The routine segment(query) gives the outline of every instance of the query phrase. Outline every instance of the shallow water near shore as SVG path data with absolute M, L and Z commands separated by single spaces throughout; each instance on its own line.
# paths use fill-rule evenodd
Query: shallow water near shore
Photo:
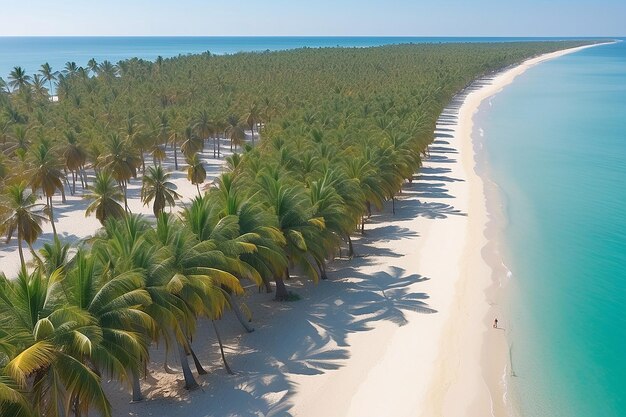
M 510 268 L 512 276 L 498 278 L 507 283 L 507 314 L 499 320 L 507 333 L 513 369 L 508 369 L 509 398 L 525 417 L 626 416 L 626 399 L 623 382 L 626 376 L 626 217 L 626 41 L 587 49 L 546 62 L 528 70 L 500 93 L 483 103 L 475 119 L 477 130 L 482 129 L 483 156 L 490 177 L 497 185 L 504 219 L 502 233 L 503 262 Z

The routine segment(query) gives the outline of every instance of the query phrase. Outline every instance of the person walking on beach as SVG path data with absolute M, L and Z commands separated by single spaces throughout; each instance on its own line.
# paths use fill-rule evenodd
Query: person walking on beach
M 498 319 L 496 318 L 494 319 L 493 328 L 498 328 Z

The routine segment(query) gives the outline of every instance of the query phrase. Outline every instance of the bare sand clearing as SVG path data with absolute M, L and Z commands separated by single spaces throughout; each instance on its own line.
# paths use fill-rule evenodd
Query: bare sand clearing
M 102 226 L 95 216 L 85 217 L 85 211 L 91 201 L 83 198 L 83 190 L 77 181 L 75 196 L 70 195 L 68 187 L 66 187 L 66 202 L 63 203 L 60 195 L 54 195 L 53 201 L 55 224 L 61 242 L 78 242 L 92 236 Z M 179 151 L 178 156 L 179 171 L 175 171 L 173 152 L 168 150 L 166 159 L 162 164 L 163 168 L 171 174 L 170 179 L 177 187 L 177 192 L 182 196 L 174 210 L 179 210 L 182 205 L 188 202 L 197 195 L 197 188 L 187 180 L 187 165 L 184 157 Z M 200 156 L 207 173 L 207 179 L 201 187 L 206 186 L 224 171 L 224 157 L 232 154 L 229 149 L 229 141 L 222 139 L 222 159 L 212 158 L 213 152 L 208 145 Z M 20 264 L 16 238 L 14 237 L 7 245 L 3 239 L 0 245 L 0 270 L 8 276 L 15 276 L 20 268 Z M 141 178 L 130 180 L 128 186 L 128 204 L 132 213 L 144 215 L 149 218 L 154 219 L 151 205 L 146 206 L 140 200 L 141 186 Z M 45 244 L 53 241 L 52 225 L 47 222 L 42 225 L 43 233 L 33 246 L 36 251 Z M 24 256 L 27 263 L 32 260 L 32 255 L 24 243 Z M 146 156 L 146 169 L 153 164 L 151 156 Z M 93 180 L 93 170 L 88 169 L 87 174 L 91 184 Z M 39 199 L 37 202 L 44 203 L 46 199 Z
M 115 383 L 106 384 L 117 416 L 325 416 L 379 417 L 384 416 L 506 416 L 502 378 L 507 366 L 505 332 L 491 329 L 491 321 L 498 312 L 497 293 L 492 286 L 499 278 L 482 255 L 487 242 L 485 231 L 488 219 L 483 181 L 475 172 L 475 155 L 472 139 L 472 118 L 482 100 L 494 94 L 531 66 L 573 51 L 579 48 L 533 58 L 488 80 L 480 81 L 454 100 L 440 118 L 429 156 L 414 183 L 406 185 L 395 203 L 395 216 L 389 204 L 367 224 L 365 236 L 355 239 L 356 258 L 335 260 L 329 271 L 330 279 L 316 285 L 294 279 L 289 286 L 303 297 L 300 302 L 274 303 L 271 295 L 249 289 L 244 300 L 253 312 L 255 332 L 247 334 L 230 314 L 218 323 L 226 344 L 226 355 L 236 375 L 227 375 L 221 366 L 214 332 L 207 322 L 201 322 L 193 346 L 209 374 L 196 376 L 202 388 L 191 393 L 183 389 L 181 372 L 169 373 L 164 370 L 164 347 L 153 347 L 148 379 L 142 382 L 147 401 L 131 405 L 128 390 Z M 57 208 L 59 232 L 66 237 L 81 238 L 93 233 L 99 225 L 95 218 L 84 218 L 85 201 Z M 19 263 L 14 246 L 1 248 L 2 269 L 11 274 Z M 174 180 L 187 199 L 197 192 L 179 172 Z M 139 183 L 131 186 L 133 212 L 150 213 L 137 199 Z M 220 163 L 209 158 L 211 176 L 220 173 Z M 180 370 L 173 354 L 167 363 L 175 371 Z M 50 225 L 41 241 L 50 240 Z M 506 317 L 500 317 L 502 326 L 506 327 Z

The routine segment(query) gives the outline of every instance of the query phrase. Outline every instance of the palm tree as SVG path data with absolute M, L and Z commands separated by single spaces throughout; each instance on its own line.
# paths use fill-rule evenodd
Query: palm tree
M 184 131 L 184 141 L 181 146 L 181 151 L 185 156 L 187 158 L 191 158 L 195 154 L 202 151 L 203 145 L 203 139 L 199 138 L 195 133 L 191 126 L 187 126 Z
M 60 165 L 56 156 L 47 142 L 43 141 L 33 150 L 32 158 L 33 168 L 29 170 L 30 182 L 33 191 L 40 189 L 46 198 L 47 205 L 54 236 L 57 236 L 56 228 L 54 222 L 53 204 L 52 199 L 57 190 L 61 191 L 63 196 L 63 180 L 64 176 L 59 167 Z
M 9 92 L 8 90 L 8 86 L 5 80 L 1 77 L 0 78 L 0 95 L 2 95 Z
M 76 180 L 80 174 L 83 186 L 85 186 L 84 179 L 82 173 L 87 160 L 87 154 L 78 141 L 78 140 L 74 131 L 66 131 L 65 136 L 67 144 L 63 151 L 64 165 L 65 169 L 70 171 L 72 174 L 72 190 L 71 188 L 72 196 L 75 192 Z
M 99 65 L 95 58 L 91 58 L 88 62 L 87 64 L 87 68 L 93 73 L 91 74 L 97 75 L 99 69 Z
M 204 141 L 210 137 L 214 132 L 214 126 L 209 116 L 207 111 L 204 109 L 199 112 L 195 122 L 194 127 L 198 133 L 200 139 L 203 143 L 204 148 Z M 214 159 L 216 157 L 216 153 L 215 144 L 214 145 L 213 154 Z
M 143 183 L 141 193 L 141 199 L 145 206 L 153 202 L 153 213 L 157 218 L 167 205 L 171 207 L 175 205 L 175 200 L 181 197 L 176 191 L 176 185 L 169 181 L 170 174 L 165 172 L 161 166 L 148 167 L 148 172 L 143 178 Z
M 26 242 L 32 252 L 32 246 L 42 232 L 41 224 L 48 219 L 44 214 L 44 204 L 36 204 L 36 198 L 32 191 L 28 190 L 25 183 L 21 183 L 8 186 L 6 192 L 1 198 L 0 213 L 3 214 L 0 225 L 2 232 L 7 236 L 7 243 L 16 233 L 18 242 L 18 248 L 22 269 L 25 269 L 25 263 L 22 248 L 22 242 Z
M 58 71 L 53 71 L 51 66 L 46 62 L 47 63 L 42 64 L 40 69 L 39 72 L 43 78 L 43 79 L 49 83 L 49 91 L 51 95 L 53 92 L 53 85 L 52 83 L 57 80 L 58 75 Z
M 227 119 L 227 124 L 226 133 L 230 141 L 230 150 L 233 151 L 233 144 L 235 147 L 243 145 L 245 138 L 245 133 L 244 126 L 241 122 L 238 116 L 234 115 L 230 115 Z
M 0 340 L 1 346 L 11 346 L 4 369 L 22 390 L 30 390 L 30 396 L 36 415 L 59 417 L 72 414 L 81 415 L 94 407 L 102 416 L 111 417 L 111 407 L 102 389 L 100 376 L 90 367 L 92 354 L 102 342 L 102 331 L 95 320 L 86 312 L 67 305 L 60 283 L 63 277 L 61 269 L 47 275 L 39 268 L 29 275 L 23 268 L 16 280 L 8 280 L 0 274 L 0 328 L 12 330 Z
M 129 215 L 118 221 L 110 220 L 106 222 L 103 235 L 99 236 L 94 243 L 93 249 L 105 267 L 110 269 L 115 274 L 122 274 L 135 271 L 143 271 L 145 279 L 144 288 L 150 296 L 152 303 L 144 309 L 156 325 L 153 339 L 163 338 L 168 352 L 172 342 L 178 344 L 181 362 L 187 388 L 192 389 L 198 386 L 189 367 L 184 347 L 189 347 L 187 335 L 193 334 L 195 327 L 196 317 L 185 302 L 172 291 L 181 291 L 182 287 L 179 276 L 160 272 L 168 271 L 162 261 L 170 256 L 168 250 L 162 246 L 145 219 L 137 215 Z M 133 372 L 133 398 L 137 399 L 141 398 L 138 372 Z
M 101 340 L 91 351 L 90 360 L 97 370 L 106 371 L 112 377 L 123 382 L 128 382 L 138 375 L 148 357 L 148 342 L 155 331 L 153 318 L 144 310 L 152 303 L 150 294 L 146 291 L 144 277 L 139 271 L 133 271 L 114 275 L 108 269 L 103 267 L 96 256 L 80 249 L 75 258 L 74 265 L 68 272 L 62 283 L 68 304 L 88 313 L 96 322 L 101 332 Z M 139 389 L 134 391 L 134 401 L 141 400 Z
M 13 154 L 17 154 L 18 151 L 26 152 L 30 145 L 30 141 L 28 138 L 28 131 L 26 127 L 20 124 L 16 124 L 14 128 L 13 139 L 8 145 L 7 143 L 6 151 L 9 155 Z
M 49 99 L 49 90 L 45 86 L 45 79 L 40 76 L 39 74 L 35 74 L 32 79 L 31 90 L 32 94 L 39 100 L 44 99 Z
M 248 109 L 247 113 L 245 117 L 246 123 L 251 131 L 252 141 L 253 147 L 255 142 L 254 143 L 255 134 L 254 129 L 260 119 L 260 113 L 257 103 L 253 102 Z
M 9 75 L 8 80 L 9 80 L 8 84 L 14 91 L 22 89 L 28 86 L 31 80 L 30 76 L 26 74 L 25 70 L 21 67 L 18 66 L 13 68 Z
M 94 183 L 89 189 L 89 193 L 85 195 L 85 198 L 93 200 L 87 208 L 85 215 L 88 216 L 94 213 L 102 225 L 110 218 L 120 218 L 124 216 L 125 211 L 120 202 L 124 201 L 124 195 L 118 184 L 116 184 L 111 174 L 107 172 L 97 172 Z
M 185 210 L 185 217 L 194 232 L 203 231 L 200 236 L 206 235 L 206 224 L 211 222 L 210 219 L 199 221 L 212 213 L 220 219 L 230 216 L 237 216 L 239 228 L 239 235 L 257 247 L 257 251 L 240 255 L 241 260 L 245 262 L 258 272 L 268 293 L 273 292 L 270 283 L 276 276 L 283 274 L 288 263 L 287 258 L 283 250 L 286 240 L 279 228 L 277 217 L 265 209 L 255 195 L 246 195 L 245 188 L 236 185 L 236 177 L 231 173 L 224 173 L 216 181 L 216 187 L 211 189 L 207 198 L 200 201 L 194 200 L 189 208 Z
M 118 74 L 118 67 L 107 60 L 105 60 L 100 64 L 98 72 L 98 76 L 103 76 L 104 78 L 111 79 L 117 76 Z
M 204 316 L 212 320 L 220 318 L 224 310 L 228 305 L 224 290 L 237 294 L 244 293 L 238 279 L 228 270 L 242 271 L 240 261 L 235 257 L 228 257 L 220 249 L 219 243 L 212 240 L 198 241 L 193 234 L 179 221 L 164 214 L 159 217 L 155 234 L 155 238 L 163 247 L 153 274 L 168 277 L 177 281 L 177 285 L 170 287 L 174 295 L 182 300 L 190 311 L 196 316 Z M 183 332 L 178 337 L 182 368 L 188 368 L 186 365 L 185 350 L 192 350 L 188 341 L 194 331 L 193 327 L 188 329 L 180 328 L 176 330 Z M 257 249 L 252 245 L 241 242 L 232 249 L 239 253 L 250 252 Z M 228 373 L 232 373 L 227 363 L 219 334 L 214 322 L 212 323 L 217 336 L 224 365 Z M 187 382 L 190 371 L 187 369 L 185 378 Z
M 206 171 L 197 153 L 194 153 L 192 157 L 187 160 L 188 165 L 187 175 L 187 179 L 193 184 L 197 186 L 198 195 L 201 196 L 199 185 L 203 183 L 206 179 Z
M 55 237 L 52 243 L 44 243 L 42 248 L 39 251 L 40 256 L 39 260 L 41 261 L 39 267 L 44 269 L 45 273 L 49 275 L 59 268 L 69 268 L 72 264 L 73 259 L 70 258 L 69 254 L 72 246 L 68 243 L 62 243 L 58 237 Z
M 309 246 L 313 246 L 314 240 L 310 238 L 318 231 L 324 228 L 324 218 L 314 217 L 314 209 L 303 187 L 296 183 L 290 184 L 284 179 L 279 176 L 266 173 L 260 177 L 259 187 L 267 208 L 278 217 L 278 226 L 285 237 L 286 244 L 283 249 L 290 263 L 298 266 L 304 274 L 316 282 L 319 278 L 319 274 L 313 265 Z M 282 274 L 275 276 L 276 288 L 276 300 L 283 301 L 289 299 L 289 294 L 283 280 L 291 278 L 288 265 Z
M 78 73 L 78 65 L 75 63 L 77 62 L 69 61 L 67 62 L 66 62 L 65 66 L 62 72 L 65 77 L 70 78 Z
M 5 374 L 4 370 L 0 370 L 0 409 L 8 415 L 16 417 L 33 417 L 35 414 L 33 409 L 26 394 L 10 376 Z M 4 332 L 0 331 L 0 341 L 8 336 Z
M 136 156 L 134 151 L 128 142 L 124 141 L 117 133 L 112 133 L 105 144 L 105 152 L 98 157 L 98 164 L 105 170 L 109 171 L 113 177 L 119 184 L 123 192 L 124 198 L 125 210 L 128 211 L 127 194 L 127 186 L 129 179 L 137 177 L 137 170 L 140 165 L 140 160 Z

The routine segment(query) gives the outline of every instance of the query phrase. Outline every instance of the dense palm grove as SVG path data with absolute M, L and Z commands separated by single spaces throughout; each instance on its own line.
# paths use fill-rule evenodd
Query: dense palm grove
M 315 281 L 326 276 L 326 264 L 342 249 L 352 255 L 351 234 L 363 230 L 372 211 L 395 197 L 420 165 L 432 137 L 436 119 L 451 97 L 475 78 L 531 56 L 581 44 L 572 42 L 411 45 L 358 49 L 330 48 L 214 56 L 209 53 L 150 62 L 134 59 L 115 64 L 91 60 L 85 68 L 70 62 L 58 73 L 45 64 L 32 76 L 17 66 L 5 81 L 0 80 L 0 229 L 5 238 L 17 240 L 22 269 L 16 277 L 0 276 L 0 408 L 2 416 L 84 416 L 90 410 L 109 417 L 112 409 L 102 389 L 101 378 L 112 378 L 130 386 L 133 400 L 141 400 L 140 378 L 144 377 L 152 343 L 160 342 L 178 355 L 187 389 L 198 386 L 187 359 L 190 355 L 199 373 L 204 371 L 190 344 L 199 318 L 210 319 L 218 335 L 219 320 L 226 309 L 233 309 L 247 330 L 246 314 L 237 301 L 245 283 L 253 283 L 283 301 L 293 297 L 286 287 L 292 273 Z M 54 197 L 78 193 L 91 200 L 85 215 L 95 215 L 103 227 L 94 237 L 76 247 L 56 238 Z M 177 169 L 185 160 L 188 180 L 197 187 L 198 196 L 178 214 L 165 213 L 179 198 L 162 163 L 169 156 Z M 201 187 L 207 176 L 198 152 L 224 158 L 219 138 L 230 138 L 230 148 L 241 150 L 226 158 L 227 170 L 205 191 Z M 141 177 L 141 199 L 152 207 L 156 221 L 131 213 L 126 202 L 128 183 Z M 55 239 L 37 251 L 33 247 L 45 222 L 51 222 Z M 35 259 L 26 264 L 23 251 L 28 249 Z

